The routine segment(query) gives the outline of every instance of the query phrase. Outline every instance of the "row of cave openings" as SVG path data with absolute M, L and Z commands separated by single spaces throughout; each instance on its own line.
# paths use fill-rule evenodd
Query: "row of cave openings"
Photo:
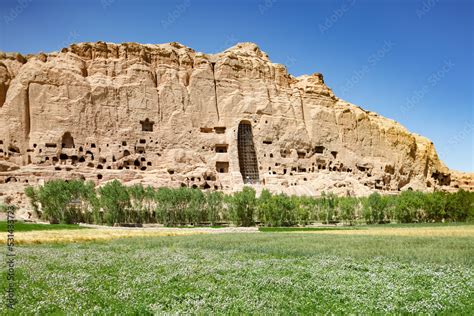
M 72 137 L 70 132 L 63 133 L 61 148 L 75 148 L 74 141 L 73 137 Z M 6 151 L 3 148 L 3 146 L 0 147 L 0 154 L 5 156 L 10 155 L 15 155 L 20 154 L 20 149 L 16 146 L 10 145 Z M 147 118 L 138 122 L 140 122 L 142 132 L 153 132 L 153 127 L 155 123 Z M 47 148 L 57 148 L 57 143 L 46 143 L 45 146 Z M 27 152 L 33 152 L 37 148 L 37 144 L 34 144 L 33 147 L 35 149 L 28 149 Z M 145 144 L 147 140 L 141 139 L 140 142 L 141 144 Z M 96 148 L 96 144 L 91 144 L 91 148 Z M 3 145 L 3 140 L 0 140 L 0 145 Z M 39 153 L 42 153 L 42 149 L 39 149 Z
M 147 140 L 144 138 L 140 139 L 133 149 L 129 148 L 127 141 L 122 141 L 119 147 L 121 149 L 118 155 L 113 154 L 109 161 L 104 157 L 100 155 L 101 149 L 97 147 L 95 143 L 85 144 L 90 147 L 79 146 L 73 154 L 65 153 L 69 149 L 75 149 L 74 139 L 68 131 L 62 136 L 61 151 L 59 155 L 49 156 L 44 156 L 43 163 L 49 161 L 53 164 L 57 163 L 66 165 L 68 161 L 73 166 L 80 164 L 86 164 L 87 167 L 99 169 L 133 169 L 145 171 L 152 166 L 152 162 L 147 160 L 145 156 Z M 53 143 L 46 143 L 45 148 L 57 148 L 57 144 Z M 61 166 L 56 166 L 55 170 L 61 170 Z M 72 169 L 66 167 L 66 172 Z M 34 143 L 33 147 L 37 148 Z M 161 154 L 157 153 L 158 157 Z
M 239 166 L 244 183 L 259 183 L 259 170 L 263 172 L 263 167 L 258 165 L 251 125 L 249 121 L 243 121 L 239 124 L 238 131 L 238 150 Z M 280 167 L 280 174 L 293 176 L 296 173 L 313 173 L 319 170 L 327 170 L 333 172 L 341 172 L 354 173 L 353 169 L 346 166 L 341 162 L 334 163 L 333 159 L 337 159 L 338 151 L 328 151 L 324 146 L 317 145 L 311 150 L 296 150 L 298 159 L 306 159 L 311 157 L 315 154 L 322 155 L 326 153 L 330 154 L 328 161 L 322 157 L 317 157 L 315 162 L 308 166 L 293 166 L 285 168 L 281 168 L 281 162 L 275 162 L 275 167 Z M 365 183 L 366 186 L 372 186 L 376 189 L 383 190 L 389 189 L 390 177 L 385 177 L 382 179 L 374 179 L 374 184 Z M 363 173 L 369 178 L 372 176 L 373 166 L 366 164 L 356 164 L 357 171 Z M 395 171 L 393 166 L 386 165 L 384 172 L 394 175 Z M 287 150 L 280 150 L 280 158 L 288 158 L 291 152 Z M 268 173 L 275 176 L 278 173 L 269 166 Z M 263 145 L 272 145 L 272 140 L 264 140 Z M 273 153 L 269 153 L 269 158 L 274 158 Z M 221 153 L 218 146 L 216 144 L 216 151 Z M 307 176 L 302 179 L 307 182 Z M 224 166 L 228 169 L 228 164 Z M 296 183 L 291 183 L 291 185 L 296 185 Z M 268 156 L 265 152 L 264 157 Z M 221 151 L 225 152 L 226 148 Z
M 109 162 L 107 158 L 100 155 L 102 148 L 97 147 L 95 143 L 88 143 L 83 146 L 79 146 L 71 155 L 70 149 L 76 149 L 74 139 L 70 132 L 65 132 L 62 137 L 61 142 L 61 150 L 58 156 L 56 149 L 59 145 L 55 143 L 46 143 L 44 147 L 45 153 L 42 148 L 38 148 L 37 144 L 33 144 L 33 149 L 29 149 L 28 152 L 33 152 L 36 150 L 44 158 L 39 164 L 50 162 L 55 165 L 55 170 L 62 170 L 61 166 L 56 165 L 67 165 L 69 163 L 74 166 L 78 164 L 86 164 L 87 167 L 99 169 L 132 169 L 145 171 L 152 166 L 152 162 L 147 160 L 145 156 L 147 143 L 147 138 L 142 138 L 132 147 L 127 145 L 127 141 L 122 141 L 118 146 L 120 150 L 117 156 L 113 154 Z M 152 132 L 154 123 L 147 118 L 140 122 L 142 132 Z M 153 145 L 153 140 L 150 136 L 148 140 L 148 144 Z M 54 150 L 51 156 L 46 154 L 47 150 Z M 63 170 L 69 171 L 73 169 L 67 166 Z M 130 155 L 135 154 L 133 158 Z M 155 153 L 159 156 L 162 154 Z M 109 147 L 108 143 L 105 147 Z
M 218 134 L 225 134 L 226 130 L 226 127 L 219 126 L 214 128 L 208 127 L 202 127 L 200 128 L 200 132 L 205 134 L 209 134 L 213 133 Z M 218 173 L 228 173 L 229 171 L 229 164 L 228 160 L 222 161 L 223 160 L 218 160 L 217 162 L 216 160 L 215 168 Z M 222 143 L 218 144 L 215 144 L 214 148 L 215 152 L 220 154 L 227 153 L 228 151 L 228 144 Z M 204 147 L 203 145 L 202 149 L 206 149 L 205 145 Z
M 215 181 L 217 180 L 215 175 L 207 174 L 201 177 L 199 176 L 194 176 L 186 177 L 185 181 L 180 184 L 181 187 L 187 187 L 195 189 L 200 188 L 198 189 L 207 190 L 213 189 L 216 190 L 222 190 L 223 188 L 222 184 Z
M 259 183 L 259 170 L 262 171 L 263 167 L 258 167 L 257 157 L 254 144 L 251 123 L 248 121 L 239 122 L 237 138 L 239 164 L 240 170 L 244 183 Z M 54 164 L 64 162 L 70 160 L 72 165 L 79 163 L 87 163 L 88 167 L 100 169 L 112 169 L 112 165 L 107 165 L 107 159 L 103 157 L 98 158 L 98 163 L 94 163 L 94 156 L 93 149 L 96 149 L 96 145 L 91 143 L 90 148 L 84 149 L 81 145 L 78 149 L 78 153 L 70 156 L 62 151 L 58 156 L 45 156 L 43 163 L 49 160 Z M 131 155 L 129 149 L 124 149 L 121 153 L 121 163 L 116 163 L 117 159 L 113 156 L 112 161 L 117 169 L 137 169 L 143 171 L 152 166 L 152 162 L 146 160 L 144 156 L 145 152 L 146 139 L 140 139 L 138 145 L 134 147 L 135 154 L 143 155 L 134 159 L 126 159 L 126 157 Z M 327 162 L 323 159 L 318 158 L 310 167 L 300 167 L 282 168 L 281 175 L 289 174 L 291 176 L 297 173 L 315 172 L 317 170 L 326 170 L 340 172 L 350 172 L 354 171 L 340 163 L 332 165 L 332 161 Z M 315 146 L 311 153 L 305 150 L 297 150 L 298 159 L 310 158 L 313 154 L 324 154 L 327 149 L 323 146 Z M 61 145 L 62 149 L 66 149 L 75 148 L 74 139 L 69 131 L 63 134 Z M 433 173 L 432 177 L 441 185 L 449 185 L 450 181 L 450 177 L 439 173 Z M 229 173 L 229 161 L 217 161 L 215 166 L 218 173 Z M 154 123 L 147 118 L 140 122 L 143 132 L 152 132 Z M 226 127 L 214 127 L 214 129 L 210 128 L 201 128 L 201 133 L 210 133 L 225 134 Z M 216 153 L 226 153 L 228 149 L 228 144 L 216 144 L 215 149 Z M 356 167 L 360 172 L 365 172 L 370 178 L 372 168 L 358 164 Z M 19 149 L 10 145 L 8 149 L 11 154 L 19 154 Z M 280 153 L 281 158 L 287 158 L 290 153 L 288 150 L 281 150 Z M 46 143 L 45 148 L 56 148 L 58 144 L 52 143 Z M 393 167 L 387 165 L 385 172 L 392 174 L 394 173 Z M 381 179 L 376 184 L 376 189 L 383 189 Z M 329 151 L 333 159 L 337 158 L 337 151 Z M 268 172 L 273 175 L 277 174 L 270 165 Z M 262 144 L 269 145 L 273 143 L 269 140 L 264 140 Z M 126 147 L 127 143 L 123 141 L 121 146 Z M 55 170 L 61 170 L 61 167 L 56 165 Z M 280 163 L 276 162 L 274 167 L 279 167 Z M 273 153 L 269 153 L 269 157 L 274 158 Z M 66 167 L 65 170 L 72 170 L 72 168 Z M 3 148 L 0 148 L 0 153 L 3 153 Z M 0 140 L 0 146 L 4 142 Z M 37 148 L 36 143 L 32 147 Z M 39 149 L 40 154 L 43 149 Z
M 257 157 L 253 137 L 251 123 L 248 121 L 241 121 L 238 127 L 238 134 L 237 138 L 239 165 L 241 173 L 244 183 L 259 183 L 259 170 L 262 171 L 263 167 L 258 168 Z M 77 154 L 69 155 L 61 151 L 60 156 L 45 157 L 43 162 L 50 160 L 54 164 L 65 164 L 69 159 L 72 165 L 79 163 L 87 163 L 88 167 L 100 169 L 112 169 L 111 165 L 106 166 L 107 162 L 106 158 L 100 157 L 96 165 L 93 150 L 97 148 L 93 142 L 87 150 L 80 146 Z M 347 168 L 340 163 L 333 166 L 322 159 L 319 159 L 309 167 L 302 167 L 300 166 L 282 169 L 282 175 L 288 174 L 291 176 L 297 173 L 315 172 L 317 170 L 324 170 L 335 171 L 352 172 L 352 168 Z M 131 154 L 128 149 L 124 149 L 121 155 L 122 163 L 116 165 L 117 169 L 136 169 L 144 171 L 152 165 L 144 156 L 129 160 L 123 159 Z M 66 149 L 75 148 L 74 139 L 70 133 L 66 132 L 62 138 L 61 145 L 62 149 Z M 229 173 L 229 161 L 217 161 L 215 166 L 217 173 Z M 135 154 L 145 154 L 145 149 L 146 139 L 140 139 L 139 146 L 135 146 Z M 142 124 L 142 131 L 153 131 L 153 123 L 147 119 L 139 122 Z M 215 149 L 216 153 L 226 153 L 228 149 L 228 144 L 216 144 Z M 316 146 L 313 153 L 323 154 L 326 148 L 322 146 Z M 298 158 L 307 158 L 307 151 L 297 150 Z M 214 131 L 221 134 L 225 133 L 225 127 L 215 127 Z M 281 158 L 286 158 L 290 152 L 283 150 L 280 152 Z M 54 143 L 46 143 L 45 148 L 55 148 L 58 146 Z M 362 166 L 356 167 L 363 172 L 369 172 L 370 169 Z M 270 165 L 267 170 L 271 174 L 277 174 Z M 333 158 L 337 157 L 337 151 L 330 151 Z M 203 130 L 201 127 L 201 132 L 212 132 L 212 128 Z M 264 144 L 270 145 L 272 141 L 264 141 Z M 114 155 L 111 162 L 114 163 L 117 161 Z M 73 169 L 66 166 L 64 170 L 69 171 Z M 61 166 L 56 166 L 55 170 L 61 170 Z M 122 142 L 122 146 L 127 146 L 126 142 Z M 275 167 L 280 166 L 280 163 L 276 162 Z M 271 152 L 269 157 L 274 158 Z M 36 148 L 36 144 L 32 146 Z
M 243 121 L 239 124 L 238 131 L 238 145 L 239 165 L 244 183 L 257 183 L 259 180 L 259 170 L 263 172 L 263 167 L 258 165 L 251 125 L 249 121 Z M 281 175 L 288 175 L 292 176 L 296 173 L 301 173 L 314 172 L 317 170 L 325 170 L 341 172 L 347 172 L 351 173 L 353 170 L 340 163 L 332 165 L 332 160 L 328 163 L 323 159 L 318 159 L 309 166 L 305 167 L 299 166 L 294 166 L 290 168 L 282 168 Z M 299 159 L 309 158 L 313 154 L 324 154 L 326 148 L 323 146 L 315 146 L 313 152 L 308 155 L 308 151 L 304 150 L 297 150 L 297 154 Z M 285 149 L 280 151 L 280 158 L 288 158 L 290 154 L 290 151 Z M 363 166 L 357 166 L 358 170 L 364 172 L 370 172 L 370 169 Z M 278 173 L 274 170 L 272 170 L 272 166 L 268 166 L 268 173 L 274 175 Z M 272 140 L 264 140 L 262 145 L 272 145 Z M 331 151 L 330 153 L 335 160 L 338 153 L 337 151 Z M 268 158 L 275 158 L 273 153 L 269 153 Z M 275 162 L 275 167 L 280 167 L 281 163 L 279 162 Z M 267 157 L 266 152 L 263 157 Z

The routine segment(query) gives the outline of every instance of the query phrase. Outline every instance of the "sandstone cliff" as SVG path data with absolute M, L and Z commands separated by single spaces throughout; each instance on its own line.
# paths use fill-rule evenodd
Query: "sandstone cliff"
M 411 133 L 397 123 L 339 99 L 325 84 L 321 74 L 292 77 L 283 65 L 273 63 L 254 43 L 241 43 L 215 55 L 201 53 L 177 43 L 155 45 L 130 43 L 118 44 L 99 42 L 74 44 L 58 52 L 25 56 L 0 53 L 0 184 L 0 193 L 9 194 L 22 190 L 22 186 L 53 178 L 86 178 L 100 183 L 113 179 L 156 186 L 184 186 L 230 191 L 240 189 L 246 181 L 257 187 L 294 194 L 318 195 L 323 191 L 340 194 L 363 195 L 375 191 L 391 193 L 406 189 L 423 190 L 454 190 L 458 188 L 474 189 L 474 175 L 451 172 L 439 159 L 432 141 Z M 250 164 L 256 168 L 256 177 L 241 176 L 254 171 L 241 169 Z M 239 138 L 241 124 L 246 125 L 245 133 L 251 133 L 249 139 Z

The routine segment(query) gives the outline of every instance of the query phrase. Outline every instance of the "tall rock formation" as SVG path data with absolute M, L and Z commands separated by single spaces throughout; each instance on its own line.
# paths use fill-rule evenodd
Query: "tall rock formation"
M 117 44 L 98 42 L 74 44 L 55 53 L 23 56 L 19 54 L 0 54 L 0 194 L 5 195 L 22 191 L 24 186 L 55 178 L 81 178 L 93 180 L 99 184 L 112 179 L 118 179 L 130 184 L 138 182 L 155 186 L 185 186 L 228 191 L 239 190 L 246 183 L 261 188 L 293 194 L 317 195 L 324 191 L 340 194 L 363 195 L 375 191 L 391 193 L 406 189 L 429 191 L 438 190 L 474 189 L 474 174 L 460 174 L 449 170 L 439 159 L 432 142 L 425 138 L 411 133 L 397 123 L 339 99 L 325 84 L 322 75 L 318 73 L 296 77 L 289 75 L 285 66 L 273 63 L 254 43 L 240 43 L 219 54 L 203 54 L 177 43 L 155 45 L 130 43 Z

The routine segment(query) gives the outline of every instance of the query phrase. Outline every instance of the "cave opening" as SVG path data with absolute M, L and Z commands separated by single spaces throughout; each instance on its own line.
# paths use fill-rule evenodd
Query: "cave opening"
M 73 148 L 75 147 L 73 138 L 70 132 L 66 132 L 62 137 L 62 148 Z
M 147 117 L 144 121 L 140 121 L 140 123 L 142 127 L 142 131 L 147 132 L 153 132 L 153 128 L 154 122 L 149 120 Z
M 228 173 L 229 171 L 229 162 L 216 162 L 216 168 L 219 173 Z M 191 180 L 193 181 L 193 177 Z
M 215 151 L 218 153 L 227 153 L 228 147 L 228 145 L 226 144 L 216 144 L 215 147 Z

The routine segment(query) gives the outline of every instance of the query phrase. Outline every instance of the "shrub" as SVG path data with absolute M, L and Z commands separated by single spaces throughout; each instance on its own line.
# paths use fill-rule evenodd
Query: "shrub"
M 226 209 L 224 207 L 224 197 L 223 193 L 218 191 L 212 192 L 207 192 L 205 197 L 207 209 L 207 219 L 212 225 L 216 225 L 218 223 L 227 219 L 226 213 Z
M 292 197 L 291 197 L 295 205 L 296 215 L 296 222 L 300 225 L 308 225 L 313 220 L 313 216 L 312 212 L 314 208 L 314 205 L 315 199 L 307 197 L 298 197 L 294 196 Z
M 435 193 L 426 194 L 423 201 L 424 201 L 423 209 L 427 212 L 427 219 L 431 221 L 441 221 L 446 218 L 446 206 L 447 202 L 446 195 L 442 192 L 433 192 Z
M 81 180 L 74 180 L 68 182 L 68 190 L 69 190 L 73 200 L 75 203 L 70 203 L 69 214 L 72 219 L 74 223 L 81 222 L 91 223 L 95 222 L 94 218 L 96 217 L 98 212 L 100 208 L 100 203 L 97 197 L 95 189 L 95 184 L 91 181 L 85 182 Z
M 266 226 L 274 226 L 274 223 L 272 222 L 273 216 L 272 214 L 273 210 L 272 200 L 272 196 L 271 192 L 266 189 L 263 189 L 260 196 L 258 199 L 257 204 L 257 215 L 260 222 Z
M 320 216 L 326 220 L 322 221 L 325 223 L 337 222 L 339 218 L 338 219 L 337 208 L 336 209 L 338 200 L 336 195 L 333 193 L 326 194 L 324 191 L 320 199 L 322 216 Z
M 67 219 L 69 220 L 66 210 L 68 203 L 72 201 L 72 197 L 68 188 L 66 182 L 59 180 L 54 180 L 47 182 L 38 190 L 37 199 L 42 205 L 42 217 L 52 223 L 56 223 L 63 222 Z
M 144 197 L 144 202 L 143 200 L 145 212 L 144 215 L 145 215 L 144 220 L 145 222 L 150 223 L 156 222 L 154 212 L 155 190 L 152 186 L 147 186 L 145 190 Z
M 385 219 L 385 213 L 388 203 L 387 198 L 381 196 L 379 193 L 375 192 L 370 195 L 367 200 L 366 205 L 366 211 L 364 216 L 367 223 L 383 223 Z
M 356 207 L 359 201 L 355 198 L 349 197 L 341 197 L 338 203 L 338 206 L 340 211 L 341 219 L 349 223 L 349 225 L 352 225 L 354 220 L 356 219 Z
M 298 197 L 289 197 L 283 194 L 273 195 L 268 190 L 263 190 L 257 204 L 259 221 L 266 226 L 291 226 L 297 224 L 299 212 L 304 213 L 304 211 L 298 210 Z M 302 217 L 305 217 L 303 213 Z
M 235 192 L 231 199 L 231 218 L 234 223 L 239 226 L 252 226 L 254 223 L 254 216 L 256 205 L 256 193 L 254 189 L 250 187 L 245 186 L 241 192 Z
M 27 186 L 25 189 L 25 195 L 29 198 L 30 204 L 33 209 L 33 210 L 38 217 L 41 217 L 41 214 L 39 206 L 39 202 L 37 192 L 34 187 L 30 186 Z
M 206 201 L 205 196 L 201 190 L 195 189 L 189 189 L 189 198 L 188 203 L 186 209 L 186 224 L 198 225 L 199 223 L 206 222 L 208 217 L 207 214 Z
M 278 226 L 294 226 L 297 222 L 297 208 L 294 200 L 286 195 L 282 194 L 278 194 L 273 197 L 273 203 L 275 211 L 276 219 Z
M 131 207 L 130 211 L 131 217 L 136 219 L 135 222 L 138 223 L 148 223 L 152 221 L 152 209 L 151 204 L 153 200 L 154 196 L 154 189 L 149 186 L 145 189 L 141 184 L 137 184 L 127 188 L 130 197 Z
M 176 216 L 173 207 L 175 203 L 173 199 L 173 191 L 168 188 L 160 188 L 156 191 L 155 196 L 156 208 L 155 213 L 156 221 L 166 226 L 176 225 Z
M 6 213 L 6 214 L 12 211 L 13 211 L 14 215 L 18 209 L 18 206 L 11 204 L 0 204 L 0 213 Z
M 129 223 L 133 222 L 133 217 L 135 217 L 130 214 L 129 210 L 131 206 L 130 197 L 127 188 L 118 181 L 114 179 L 114 181 L 108 183 L 99 189 L 100 197 L 100 204 L 104 211 L 105 221 L 108 225 L 112 225 L 116 223 Z
M 427 193 L 406 191 L 397 196 L 385 196 L 375 193 L 363 198 L 341 197 L 324 193 L 319 198 L 290 196 L 282 194 L 273 194 L 264 189 L 259 198 L 256 198 L 255 190 L 245 186 L 242 191 L 227 196 L 220 192 L 203 192 L 197 189 L 183 188 L 172 189 L 168 188 L 160 188 L 156 190 L 151 187 L 144 188 L 141 184 L 128 187 L 115 180 L 96 190 L 93 182 L 53 180 L 38 188 L 26 187 L 25 192 L 34 211 L 42 218 L 54 223 L 74 223 L 81 222 L 113 225 L 117 223 L 146 223 L 157 222 L 169 226 L 209 223 L 215 225 L 223 221 L 230 221 L 239 226 L 250 226 L 258 222 L 266 226 L 279 226 L 306 225 L 314 221 L 320 221 L 324 223 L 334 223 L 342 220 L 351 225 L 363 216 L 367 224 L 396 220 L 403 223 L 441 221 L 463 221 L 474 220 L 474 193 L 461 190 L 455 193 L 445 193 L 441 192 Z
M 470 193 L 465 191 L 461 189 L 457 192 L 453 194 L 447 195 L 446 208 L 446 212 L 450 220 L 455 221 L 466 221 L 469 217 L 472 218 L 474 217 L 474 193 Z
M 395 216 L 399 222 L 406 223 L 415 222 L 419 221 L 422 217 L 423 204 L 424 204 L 423 198 L 423 194 L 419 192 L 411 191 L 404 191 L 396 198 L 395 209 Z
M 66 223 L 88 222 L 92 221 L 90 216 L 90 211 L 95 204 L 95 193 L 93 183 L 86 183 L 80 180 L 63 181 L 63 180 L 48 181 L 44 186 L 35 189 L 31 187 L 25 188 L 25 193 L 29 199 L 34 211 L 42 218 L 48 220 L 52 223 L 57 223 L 61 222 Z M 39 210 L 40 203 L 42 208 L 41 213 Z

